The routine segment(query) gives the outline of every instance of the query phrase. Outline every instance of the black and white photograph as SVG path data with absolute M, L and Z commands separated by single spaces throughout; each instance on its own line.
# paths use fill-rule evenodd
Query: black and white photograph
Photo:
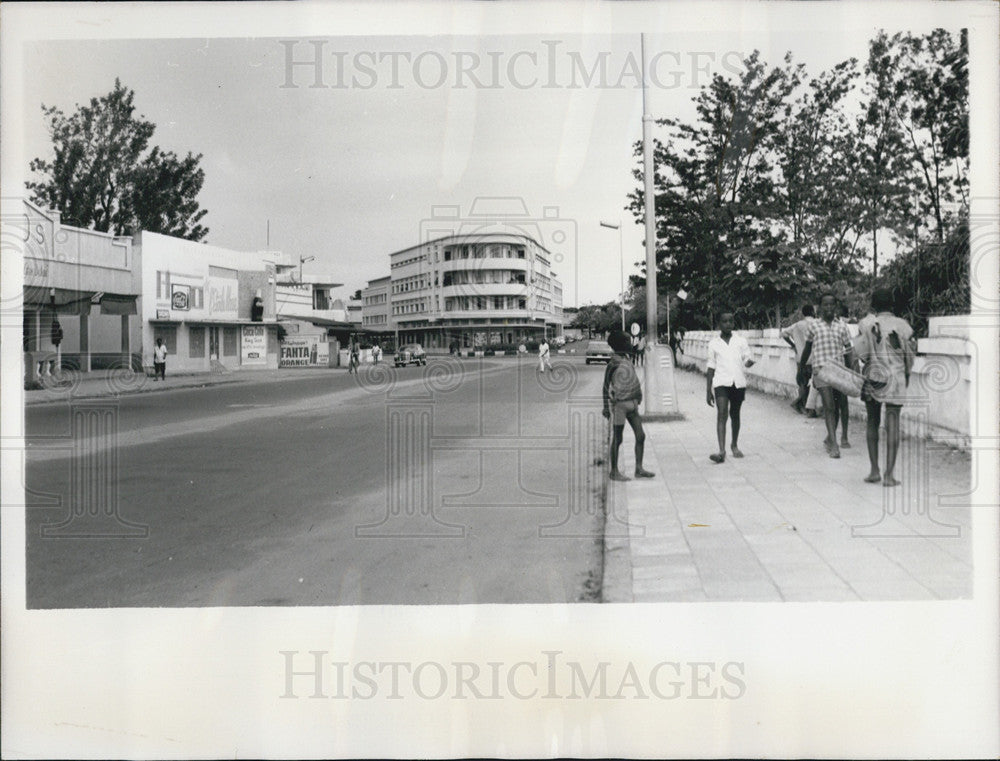
M 997 462 L 1000 221 L 997 5 L 931 1 L 910 3 L 430 2 L 9 4 L 0 9 L 2 378 L 3 746 L 9 758 L 682 757 L 995 757 L 999 751 Z

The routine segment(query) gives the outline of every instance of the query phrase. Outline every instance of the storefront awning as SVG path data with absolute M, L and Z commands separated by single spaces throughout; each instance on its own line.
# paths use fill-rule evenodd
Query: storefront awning
M 137 315 L 136 295 L 126 294 L 118 294 L 89 290 L 76 290 L 35 286 L 24 286 L 24 306 L 29 309 L 52 309 L 61 314 L 90 314 L 95 306 L 100 305 L 100 313 L 107 315 Z

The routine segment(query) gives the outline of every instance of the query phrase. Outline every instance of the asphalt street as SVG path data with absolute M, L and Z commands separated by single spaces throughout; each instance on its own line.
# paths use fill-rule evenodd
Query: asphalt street
M 603 518 L 599 497 L 601 456 L 605 433 L 598 400 L 603 366 L 585 367 L 581 359 L 557 359 L 554 372 L 541 377 L 530 360 L 456 360 L 439 357 L 425 367 L 369 369 L 360 376 L 322 374 L 286 382 L 232 384 L 74 403 L 30 406 L 26 410 L 27 453 L 25 479 L 31 505 L 27 511 L 27 601 L 30 608 L 565 602 L 593 599 L 600 579 Z

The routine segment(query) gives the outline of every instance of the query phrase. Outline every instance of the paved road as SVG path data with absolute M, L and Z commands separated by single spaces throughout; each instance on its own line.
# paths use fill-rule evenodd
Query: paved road
M 25 414 L 30 441 L 25 480 L 36 502 L 56 494 L 63 504 L 27 510 L 27 590 L 29 607 L 286 605 L 563 602 L 591 598 L 600 575 L 603 518 L 597 498 L 601 470 L 595 464 L 604 434 L 595 398 L 603 369 L 573 359 L 555 363 L 562 372 L 540 378 L 531 362 L 438 359 L 427 366 L 353 378 L 326 375 L 285 383 L 245 383 L 64 405 L 31 406 Z M 69 449 L 74 416 L 89 427 L 74 451 Z M 149 528 L 146 538 L 124 538 L 128 524 Z M 113 448 L 103 445 L 109 420 L 117 427 Z M 111 533 L 119 536 L 80 538 L 80 533 Z

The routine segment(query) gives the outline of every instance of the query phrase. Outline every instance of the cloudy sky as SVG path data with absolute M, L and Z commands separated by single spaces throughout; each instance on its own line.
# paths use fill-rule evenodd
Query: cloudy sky
M 566 305 L 608 301 L 619 294 L 618 236 L 598 223 L 623 219 L 626 276 L 644 256 L 642 228 L 624 211 L 627 193 L 635 187 L 633 145 L 641 134 L 642 96 L 637 82 L 640 34 L 616 32 L 614 14 L 564 26 L 576 30 L 533 33 L 530 24 L 515 34 L 468 33 L 466 24 L 445 35 L 423 24 L 415 35 L 371 34 L 384 25 L 354 21 L 350 36 L 281 34 L 262 24 L 259 36 L 231 35 L 151 39 L 136 28 L 139 39 L 38 40 L 24 45 L 24 160 L 50 154 L 40 105 L 55 105 L 65 110 L 110 90 L 116 77 L 135 91 L 138 111 L 158 126 L 152 142 L 172 151 L 201 153 L 207 181 L 200 196 L 212 244 L 246 250 L 264 249 L 270 220 L 270 248 L 316 259 L 305 265 L 306 273 L 328 274 L 351 291 L 388 272 L 387 253 L 417 243 L 438 206 L 456 206 L 467 216 L 475 199 L 518 198 L 530 219 L 542 218 L 543 242 L 559 254 L 555 268 L 566 285 Z M 814 74 L 852 56 L 864 59 L 868 40 L 884 22 L 852 5 L 822 16 L 775 17 L 767 24 L 752 15 L 674 23 L 663 5 L 644 6 L 654 21 L 647 45 L 656 62 L 649 106 L 654 116 L 691 116 L 693 95 L 714 73 L 732 74 L 742 56 L 757 48 L 775 63 L 788 51 Z M 308 63 L 319 58 L 322 70 Z

